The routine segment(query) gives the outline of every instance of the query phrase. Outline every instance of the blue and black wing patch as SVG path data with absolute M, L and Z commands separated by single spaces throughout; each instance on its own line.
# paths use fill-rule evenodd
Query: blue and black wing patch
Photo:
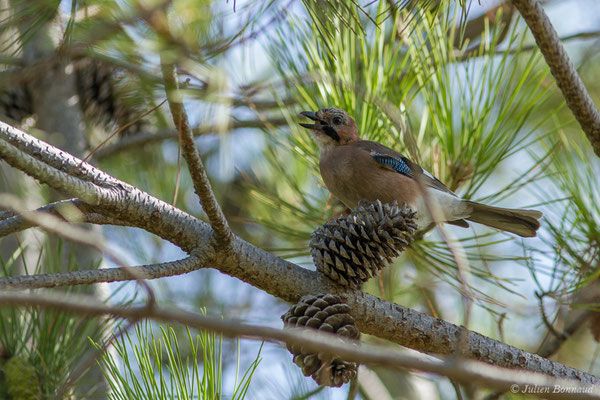
M 423 182 L 426 186 L 457 196 L 449 189 L 440 181 L 428 172 L 401 155 L 392 151 L 393 155 L 375 151 L 374 146 L 383 146 L 373 142 L 363 142 L 369 145 L 368 149 L 373 160 L 382 166 L 397 172 L 412 179 L 414 179 L 422 174 Z
M 383 164 L 388 166 L 397 172 L 407 176 L 412 176 L 413 172 L 408 165 L 402 158 L 398 158 L 394 157 L 384 154 L 376 152 L 371 152 L 370 154 L 377 163 Z

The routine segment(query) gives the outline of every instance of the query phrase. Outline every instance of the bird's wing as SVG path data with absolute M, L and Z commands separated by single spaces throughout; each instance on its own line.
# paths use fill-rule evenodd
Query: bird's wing
M 417 164 L 413 162 L 399 153 L 379 143 L 371 141 L 360 141 L 355 143 L 356 146 L 369 152 L 373 160 L 382 168 L 391 170 L 416 180 L 419 173 L 423 175 L 425 185 L 450 194 L 455 195 L 451 190 L 447 188 L 444 184 Z

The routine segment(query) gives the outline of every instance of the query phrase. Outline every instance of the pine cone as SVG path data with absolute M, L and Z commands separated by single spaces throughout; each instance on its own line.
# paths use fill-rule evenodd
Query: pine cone
M 91 122 L 112 129 L 123 126 L 138 117 L 142 112 L 126 98 L 130 95 L 123 87 L 122 80 L 127 76 L 111 64 L 92 59 L 82 59 L 76 63 L 76 84 L 82 110 L 86 119 Z M 125 133 L 135 133 L 141 129 L 144 121 L 138 121 L 122 131 Z
M 80 106 L 86 121 L 106 127 L 110 130 L 120 127 L 132 121 L 143 112 L 131 100 L 131 90 L 124 89 L 125 75 L 111 64 L 92 59 L 80 59 L 74 63 L 75 69 L 76 87 Z M 0 114 L 21 123 L 26 117 L 33 115 L 33 102 L 30 88 L 25 84 L 18 85 L 1 82 L 0 89 Z M 140 120 L 125 129 L 124 133 L 134 133 L 142 129 L 144 121 Z
M 329 294 L 315 295 L 306 295 L 286 313 L 282 317 L 285 327 L 306 327 L 336 334 L 345 338 L 358 339 L 359 332 L 355 325 L 353 317 L 348 314 L 349 308 L 338 296 Z M 356 363 L 344 361 L 329 355 L 304 352 L 302 346 L 294 345 L 287 345 L 288 350 L 294 355 L 293 360 L 302 370 L 304 376 L 311 376 L 320 385 L 339 387 L 348 382 L 356 376 L 357 368 Z
M 0 90 L 0 115 L 3 115 L 17 122 L 21 122 L 26 118 L 33 114 L 33 108 L 31 94 L 27 86 L 25 85 L 18 86 L 4 87 Z
M 4 374 L 6 389 L 12 400 L 33 400 L 42 399 L 39 381 L 35 367 L 28 361 L 21 357 L 13 357 L 4 364 Z
M 357 288 L 390 263 L 393 258 L 398 256 L 401 251 L 412 242 L 412 237 L 417 227 L 414 218 L 416 213 L 404 204 L 399 208 L 396 201 L 391 205 L 382 203 L 378 200 L 373 203 L 360 201 L 357 208 L 348 216 L 340 217 L 325 224 L 314 231 L 310 244 L 312 257 L 318 271 L 342 285 Z
M 76 84 L 81 107 L 86 119 L 99 124 L 107 124 L 114 120 L 117 107 L 113 87 L 113 72 L 114 68 L 107 64 L 91 59 L 84 59 L 77 62 L 76 67 Z

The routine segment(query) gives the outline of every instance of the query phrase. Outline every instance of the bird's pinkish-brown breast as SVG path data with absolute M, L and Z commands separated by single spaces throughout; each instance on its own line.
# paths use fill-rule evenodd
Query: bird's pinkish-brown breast
M 416 183 L 411 179 L 396 172 L 380 168 L 368 152 L 361 148 L 351 144 L 343 146 L 334 146 L 321 154 L 320 163 L 320 171 L 325 184 L 331 193 L 338 198 L 349 208 L 355 207 L 358 201 L 362 199 L 372 201 L 379 200 L 385 203 L 391 203 L 396 200 L 400 203 L 405 202 L 409 205 L 414 205 L 419 193 Z

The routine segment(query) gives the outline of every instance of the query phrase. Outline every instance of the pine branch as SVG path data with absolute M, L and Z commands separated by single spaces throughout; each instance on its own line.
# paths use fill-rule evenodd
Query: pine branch
M 69 200 L 63 200 L 51 203 L 35 210 L 36 212 L 47 213 L 59 217 L 63 217 L 62 213 L 66 211 L 68 214 L 70 206 L 74 208 L 78 211 L 77 218 L 78 222 L 90 223 L 100 225 L 125 225 L 127 224 L 114 218 L 104 216 L 89 210 L 85 203 L 78 199 L 71 199 Z M 2 237 L 22 231 L 38 225 L 33 221 L 27 219 L 13 212 L 7 211 L 0 214 L 0 237 Z
M 81 166 L 90 174 L 89 178 L 99 182 L 111 182 L 111 189 L 103 188 L 59 171 L 36 159 L 34 163 L 30 162 L 33 157 L 26 153 L 44 154 L 42 158 L 57 160 L 63 158 L 62 168 L 70 169 L 72 164 L 78 165 L 81 161 L 39 140 L 28 140 L 32 144 L 22 152 L 6 141 L 10 135 L 12 143 L 29 139 L 26 133 L 0 123 L 0 154 L 9 164 L 58 189 L 94 202 L 87 205 L 100 214 L 123 221 L 133 227 L 141 228 L 171 242 L 197 258 L 194 268 L 212 267 L 246 282 L 260 289 L 289 302 L 296 302 L 304 295 L 314 293 L 338 293 L 349 305 L 358 327 L 361 331 L 422 352 L 446 355 L 454 354 L 459 350 L 462 356 L 491 363 L 495 365 L 523 370 L 542 372 L 551 376 L 596 382 L 598 378 L 574 369 L 529 353 L 447 322 L 378 298 L 357 290 L 344 290 L 316 272 L 309 271 L 250 244 L 234 235 L 229 249 L 215 247 L 212 229 L 205 223 L 164 202 L 160 201 L 132 186 L 118 180 L 86 163 Z M 76 278 L 63 275 L 41 278 L 39 282 L 43 287 L 49 279 L 69 281 Z M 101 271 L 89 271 L 91 281 L 102 282 Z M 35 275 L 27 287 L 35 287 Z M 7 278 L 2 278 L 3 285 L 7 285 Z M 86 198 L 84 190 L 92 191 Z
M 89 206 L 93 205 L 97 213 L 119 219 L 133 226 L 145 229 L 179 246 L 185 251 L 203 248 L 197 241 L 197 234 L 212 236 L 212 231 L 204 224 L 198 225 L 197 219 L 171 206 L 124 182 L 118 180 L 87 163 L 59 149 L 0 121 L 0 157 L 10 165 L 28 174 L 42 183 L 46 183 L 57 190 L 77 196 Z M 81 179 L 75 177 L 77 170 L 84 172 Z M 75 169 L 75 174 L 68 173 Z
M 196 193 L 200 199 L 202 207 L 206 214 L 215 233 L 216 238 L 219 245 L 225 247 L 229 247 L 233 235 L 223 212 L 216 200 L 202 161 L 196 148 L 193 135 L 189 125 L 189 121 L 182 102 L 182 94 L 179 89 L 174 65 L 165 63 L 164 59 L 161 56 L 161 66 L 169 105 L 173 118 L 174 123 L 179 133 L 180 144 L 184 158 L 186 159 Z
M 589 319 L 593 316 L 595 312 L 591 310 L 581 310 L 579 315 L 574 319 L 561 331 L 561 335 L 552 335 L 550 339 L 542 345 L 542 346 L 537 352 L 537 354 L 545 358 L 551 357 L 558 352 L 563 344 L 574 334 L 584 326 Z
M 282 330 L 264 326 L 247 324 L 175 309 L 169 309 L 157 307 L 126 307 L 105 305 L 82 297 L 67 298 L 60 296 L 20 294 L 11 294 L 0 294 L 0 305 L 28 306 L 39 306 L 88 315 L 107 315 L 136 321 L 143 318 L 149 318 L 165 322 L 177 322 L 191 327 L 219 332 L 226 336 L 247 338 L 257 340 L 300 345 L 307 351 L 329 354 L 341 357 L 345 360 L 365 364 L 383 366 L 399 370 L 409 369 L 433 373 L 448 377 L 462 383 L 479 384 L 499 390 L 515 392 L 515 387 L 524 389 L 527 385 L 546 390 L 534 393 L 540 397 L 551 399 L 600 399 L 599 379 L 591 375 L 583 374 L 579 382 L 571 380 L 553 378 L 542 374 L 504 369 L 484 363 L 450 357 L 438 362 L 421 356 L 404 353 L 386 346 L 376 346 L 363 344 L 359 347 L 355 344 L 341 341 L 335 336 L 317 331 L 297 328 Z M 557 387 L 571 390 L 565 392 L 552 390 Z
M 104 159 L 126 150 L 136 148 L 143 145 L 160 142 L 166 140 L 178 138 L 178 132 L 174 130 L 165 130 L 154 133 L 141 133 L 124 137 L 116 143 L 104 147 L 95 152 L 94 158 L 98 160 Z M 280 126 L 285 125 L 289 122 L 283 118 L 273 118 L 265 121 L 259 120 L 233 121 L 228 124 L 228 130 L 232 131 L 243 128 L 262 128 L 268 125 L 275 126 Z M 203 125 L 197 127 L 192 130 L 194 136 L 199 136 L 217 132 L 219 128 L 212 125 Z
M 103 189 L 92 183 L 70 175 L 65 171 L 58 170 L 52 165 L 38 159 L 31 154 L 37 155 L 35 151 L 43 152 L 42 148 L 33 147 L 35 150 L 28 154 L 28 152 L 31 148 L 15 146 L 13 139 L 32 139 L 32 137 L 24 134 L 16 129 L 0 121 L 0 132 L 1 136 L 0 147 L 0 155 L 4 161 L 26 173 L 43 183 L 46 183 L 55 189 L 61 191 L 73 193 L 84 201 L 89 204 L 98 204 L 100 193 Z M 30 143 L 34 146 L 43 142 L 30 140 Z M 65 152 L 57 151 L 52 154 L 59 156 Z M 52 157 L 48 157 L 50 162 L 57 161 Z
M 595 30 L 593 31 L 588 31 L 576 33 L 577 34 L 566 35 L 558 38 L 561 43 L 572 41 L 575 40 L 579 40 L 596 39 L 600 37 L 600 31 Z M 502 54 L 506 53 L 511 54 L 517 54 L 515 53 L 530 51 L 538 49 L 537 45 L 532 44 L 523 46 L 517 49 L 511 48 L 504 50 L 497 50 L 496 53 L 498 54 Z
M 529 27 L 541 52 L 545 59 L 565 99 L 568 106 L 588 138 L 596 154 L 600 157 L 600 113 L 594 104 L 583 82 L 577 72 L 549 19 L 538 0 L 512 0 Z
M 33 163 L 37 160 L 45 164 L 45 167 L 38 164 L 46 171 L 50 172 L 49 168 L 63 172 L 82 181 L 90 182 L 100 187 L 107 188 L 112 188 L 117 180 L 105 174 L 97 174 L 97 169 L 66 152 L 59 149 L 53 148 L 53 151 L 48 151 L 43 147 L 48 144 L 40 140 L 31 135 L 27 135 L 10 125 L 0 121 L 0 139 L 4 141 L 16 150 L 33 158 L 29 162 Z M 20 169 L 27 173 L 34 172 L 36 168 Z M 14 151 L 7 148 L 7 152 L 12 154 Z
M 76 271 L 71 271 L 63 273 L 41 274 L 24 276 L 4 277 L 0 277 L 0 290 L 20 290 L 40 288 L 46 288 L 108 282 L 113 282 L 128 281 L 132 280 L 132 273 L 139 279 L 152 279 L 183 274 L 193 271 L 206 266 L 206 260 L 203 260 L 202 256 L 198 255 L 175 261 L 142 266 L 128 267 L 126 272 L 123 268 L 112 268 Z

